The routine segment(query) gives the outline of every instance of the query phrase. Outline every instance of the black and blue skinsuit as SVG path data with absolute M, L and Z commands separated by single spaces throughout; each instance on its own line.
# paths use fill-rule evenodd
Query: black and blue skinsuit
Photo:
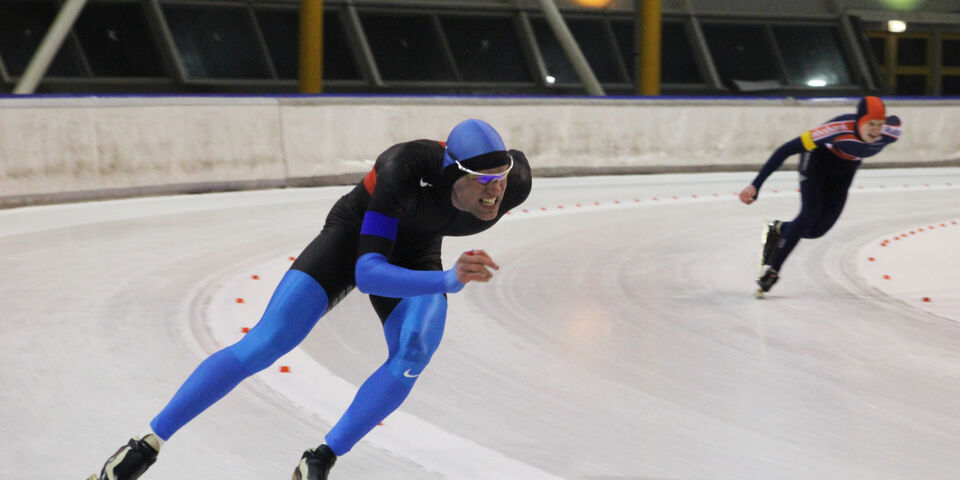
M 350 192 L 337 201 L 328 214 L 323 229 L 295 261 L 277 287 L 259 323 L 237 343 L 218 351 L 203 361 L 151 423 L 152 430 L 164 440 L 251 375 L 266 368 L 301 342 L 320 318 L 356 286 L 370 297 L 370 302 L 381 320 L 388 346 L 388 359 L 362 384 L 349 408 L 326 437 L 326 443 L 337 456 L 347 453 L 355 443 L 402 403 L 438 346 L 443 333 L 447 304 L 446 295 L 463 289 L 454 268 L 444 271 L 441 264 L 442 237 L 471 235 L 492 227 L 504 214 L 527 199 L 532 184 L 530 167 L 522 151 L 506 150 L 497 132 L 482 120 L 466 120 L 455 127 L 446 142 L 419 140 L 393 145 L 379 156 L 372 171 Z M 452 185 L 462 174 L 449 154 L 471 171 L 506 166 L 512 158 L 513 163 L 497 216 L 487 222 L 454 207 L 451 200 Z
M 885 108 L 877 97 L 868 97 L 860 102 L 857 114 L 840 115 L 784 144 L 773 153 L 752 182 L 758 193 L 765 179 L 780 167 L 790 155 L 801 154 L 798 168 L 800 179 L 801 207 L 799 214 L 791 221 L 785 222 L 780 226 L 781 239 L 768 263 L 777 272 L 801 238 L 813 239 L 823 236 L 835 223 L 844 208 L 849 187 L 863 159 L 878 154 L 883 148 L 899 139 L 901 132 L 900 119 L 895 116 L 885 117 L 881 138 L 874 142 L 866 142 L 860 137 L 859 126 L 870 119 L 884 119 Z

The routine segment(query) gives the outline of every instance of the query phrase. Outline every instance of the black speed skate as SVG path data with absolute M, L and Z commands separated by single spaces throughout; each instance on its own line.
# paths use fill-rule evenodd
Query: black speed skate
M 769 267 L 770 262 L 777 249 L 782 236 L 780 230 L 782 222 L 778 220 L 774 220 L 769 222 L 765 225 L 762 233 L 761 242 L 762 247 L 756 282 L 759 287 L 755 294 L 757 298 L 762 298 L 770 289 L 777 280 L 778 276 L 777 271 Z
M 766 265 L 762 274 L 757 280 L 756 282 L 759 287 L 757 291 L 757 296 L 761 297 L 772 288 L 772 286 L 779 280 L 778 272 L 768 265 Z
M 159 448 L 159 441 L 154 434 L 148 434 L 141 438 L 133 438 L 108 459 L 103 467 L 99 476 L 93 475 L 87 480 L 134 480 L 138 478 L 156 461 Z
M 307 450 L 303 454 L 299 465 L 293 473 L 292 480 L 327 480 L 329 471 L 336 461 L 337 457 L 331 449 L 324 444 L 314 449 Z
M 771 259 L 778 246 L 781 237 L 780 228 L 782 222 L 778 220 L 775 220 L 767 223 L 762 239 L 763 250 L 761 256 L 761 266 L 770 264 Z

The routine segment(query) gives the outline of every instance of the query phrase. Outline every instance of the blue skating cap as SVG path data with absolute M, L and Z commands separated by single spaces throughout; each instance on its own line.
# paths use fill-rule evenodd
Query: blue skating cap
M 501 137 L 493 127 L 484 121 L 475 119 L 468 119 L 457 124 L 448 136 L 443 160 L 444 178 L 450 181 L 454 181 L 465 173 L 457 168 L 455 160 L 459 161 L 464 167 L 476 171 L 491 169 L 509 164 L 510 160 Z

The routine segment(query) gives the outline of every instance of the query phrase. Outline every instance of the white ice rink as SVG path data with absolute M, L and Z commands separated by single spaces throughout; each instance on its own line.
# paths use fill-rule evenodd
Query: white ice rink
M 960 168 L 859 171 L 844 214 L 825 238 L 802 241 L 784 266 L 781 280 L 765 300 L 752 296 L 763 219 L 792 219 L 800 203 L 794 171 L 771 176 L 755 205 L 745 206 L 734 197 L 754 173 L 536 179 L 530 199 L 488 232 L 472 237 L 447 239 L 443 258 L 448 265 L 460 251 L 484 247 L 502 267 L 492 282 L 452 294 L 444 342 L 405 404 L 336 464 L 331 479 L 574 479 L 578 480 L 727 479 L 958 479 L 960 470 Z M 348 186 L 153 198 L 14 209 L 0 212 L 0 479 L 83 479 L 129 437 L 140 433 L 203 357 L 239 338 L 256 320 L 280 274 L 321 228 L 326 211 Z M 301 347 L 241 386 L 175 435 L 144 479 L 287 479 L 304 449 L 316 445 L 349 402 L 356 388 L 386 357 L 379 323 L 364 295 L 355 292 L 322 320 Z

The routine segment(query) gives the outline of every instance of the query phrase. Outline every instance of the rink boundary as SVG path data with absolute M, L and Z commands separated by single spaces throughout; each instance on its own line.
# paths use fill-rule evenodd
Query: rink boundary
M 536 176 L 628 174 L 757 170 L 777 145 L 831 116 L 849 112 L 857 99 L 609 98 L 605 99 L 330 96 L 313 97 L 175 96 L 166 97 L 110 96 L 104 97 L 38 97 L 0 100 L 0 208 L 110 198 L 297 186 L 353 184 L 372 167 L 374 159 L 389 145 L 418 138 L 443 139 L 457 121 L 475 116 L 496 125 L 508 146 L 516 146 L 529 156 Z M 890 99 L 890 108 L 904 120 L 904 137 L 866 164 L 871 167 L 941 166 L 960 165 L 958 140 L 951 133 L 960 119 L 960 101 Z M 760 125 L 764 135 L 754 135 Z
M 294 188 L 309 188 L 333 186 L 351 186 L 357 184 L 365 172 L 299 178 L 240 181 L 205 182 L 110 189 L 91 191 L 78 191 L 23 195 L 0 196 L 0 210 L 22 207 L 161 196 L 186 195 Z M 743 172 L 752 175 L 756 165 L 741 164 L 726 166 L 688 166 L 610 167 L 550 167 L 533 169 L 534 178 L 581 177 L 616 175 L 651 175 Z M 877 165 L 866 163 L 859 168 L 870 169 L 932 168 L 960 167 L 960 159 L 925 162 L 893 162 Z M 782 167 L 783 172 L 793 170 L 796 166 L 796 161 L 787 161 Z

